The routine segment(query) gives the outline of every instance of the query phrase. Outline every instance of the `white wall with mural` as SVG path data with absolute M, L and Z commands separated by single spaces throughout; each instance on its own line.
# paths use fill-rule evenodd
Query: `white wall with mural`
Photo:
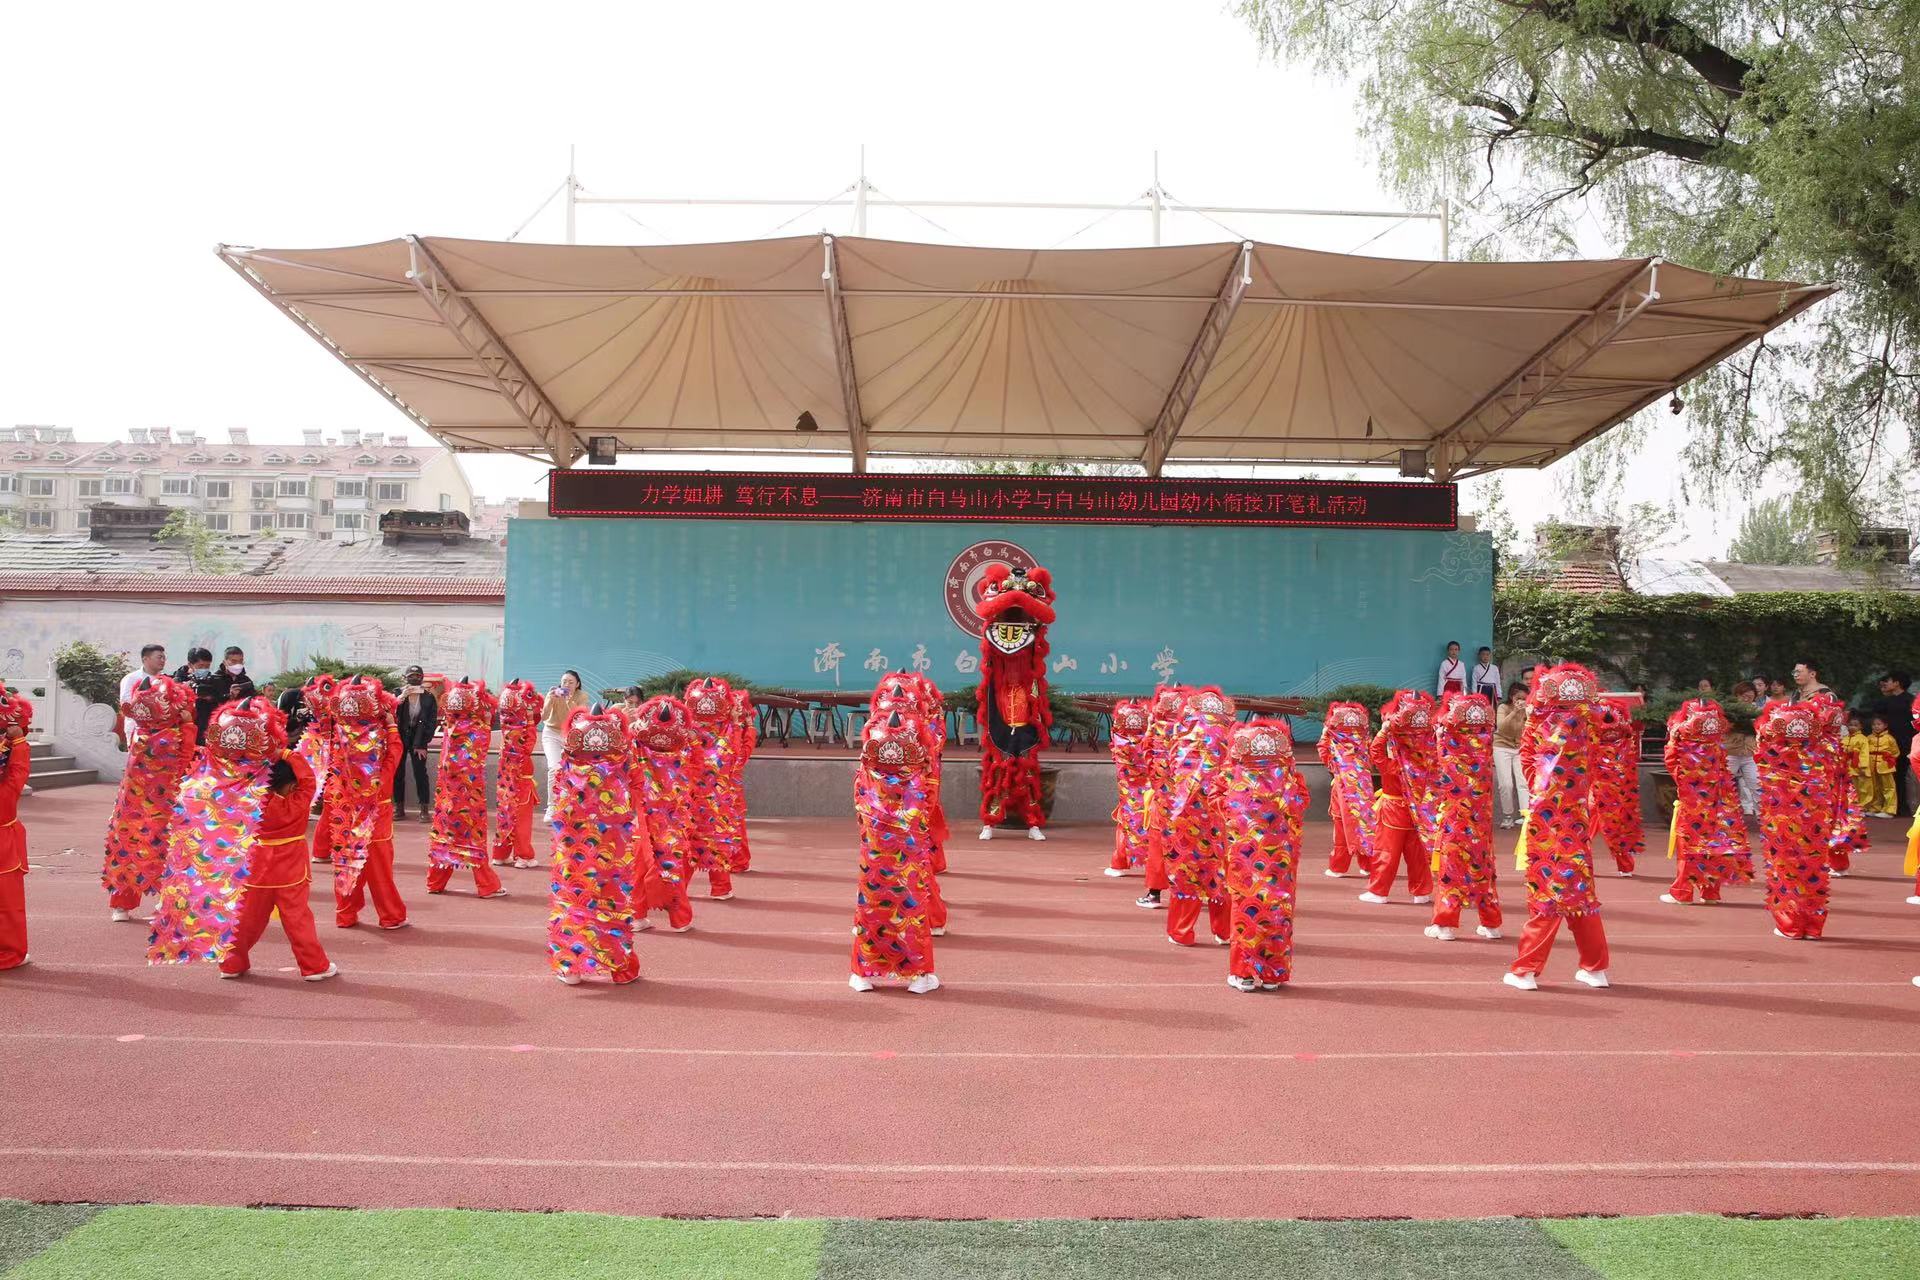
M 184 663 L 186 650 L 197 645 L 219 652 L 234 643 L 246 650 L 249 670 L 259 679 L 305 664 L 311 655 L 324 654 L 350 662 L 400 666 L 415 662 L 455 678 L 466 675 L 500 684 L 505 623 L 501 606 L 489 604 L 400 604 L 345 601 L 226 601 L 158 602 L 66 596 L 50 598 L 0 600 L 0 678 L 12 687 L 53 689 L 50 668 L 54 652 L 76 638 L 135 658 L 144 643 L 166 644 L 170 671 Z M 120 767 L 111 736 L 112 713 L 104 708 L 88 708 L 70 694 L 59 701 L 57 741 L 63 753 L 79 755 L 83 765 L 117 776 Z M 53 708 L 36 710 L 37 720 Z

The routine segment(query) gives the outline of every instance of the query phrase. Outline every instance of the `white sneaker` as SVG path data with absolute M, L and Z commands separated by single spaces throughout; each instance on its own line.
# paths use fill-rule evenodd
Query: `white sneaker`
M 1126 875 L 1125 870 L 1116 868 L 1109 866 L 1103 870 L 1103 875 L 1110 878 L 1120 878 Z
M 1920 987 L 1920 976 L 1915 976 L 1912 980 L 1913 984 L 1917 987 Z
M 1795 940 L 1791 936 L 1786 934 L 1777 927 L 1774 927 L 1771 932 L 1777 937 L 1788 940 Z
M 558 981 L 565 985 L 572 986 L 580 985 L 582 981 L 581 977 L 576 974 L 566 973 L 557 973 L 556 977 Z
M 983 841 L 988 841 L 994 838 L 994 827 L 989 824 L 982 827 L 978 838 Z
M 392 925 L 387 925 L 383 924 L 378 927 L 384 930 L 391 931 L 403 929 L 410 927 L 412 922 L 409 918 Z
M 858 992 L 865 992 L 873 990 L 874 986 L 872 981 L 854 973 L 849 979 L 849 985 L 852 990 Z
M 112 908 L 110 914 L 110 918 L 112 922 L 129 922 L 137 920 L 132 913 L 126 910 L 118 908 Z
M 936 937 L 942 937 L 946 935 L 947 931 L 946 926 L 930 929 L 931 936 Z
M 1359 901 L 1377 904 L 1383 904 L 1389 902 L 1389 898 L 1367 891 L 1357 895 Z
M 934 973 L 928 973 L 912 979 L 907 986 L 908 992 L 914 994 L 923 994 L 932 992 L 940 987 L 940 981 Z
M 1678 899 L 1669 893 L 1661 893 L 1659 900 L 1664 903 L 1674 905 L 1692 905 L 1694 900 L 1684 900 Z
M 1503 938 L 1503 932 L 1499 929 L 1481 925 L 1476 928 L 1477 935 L 1483 939 L 1496 940 Z
M 336 977 L 340 972 L 336 964 L 330 962 L 326 969 L 318 973 L 304 976 L 303 980 L 309 982 L 320 982 Z
M 1635 872 L 1630 870 L 1617 870 L 1616 875 L 1621 878 L 1635 878 Z
M 1920 895 L 1909 895 L 1905 900 L 1906 904 L 1911 905 L 1920 905 Z
M 633 932 L 637 933 L 651 930 L 655 927 L 645 915 L 636 916 Z
M 1428 925 L 1425 930 L 1425 936 L 1440 941 L 1452 941 L 1457 939 L 1457 932 L 1454 928 L 1435 925 Z
M 694 924 L 690 922 L 682 926 L 671 926 L 670 931 L 677 933 L 684 933 L 694 930 Z
M 1278 990 L 1282 988 L 1283 984 L 1279 982 L 1264 982 L 1260 984 L 1262 990 Z
M 517 868 L 530 869 L 537 866 L 536 861 L 531 859 L 514 860 L 511 865 Z
M 508 896 L 508 891 L 503 887 L 491 893 L 478 895 L 483 899 L 488 899 Z
M 722 901 L 731 900 L 735 895 L 731 889 L 728 893 L 719 895 L 709 895 L 709 900 L 714 901 Z
M 218 972 L 218 977 L 222 980 L 232 980 L 239 979 L 245 976 L 246 970 L 231 972 L 223 970 Z
M 1530 991 L 1537 990 L 1538 985 L 1536 977 L 1531 974 L 1518 974 L 1510 971 L 1502 977 L 1505 984 L 1520 990 Z
M 1850 876 L 1850 870 L 1841 870 L 1837 869 L 1830 872 L 1831 876 L 1837 878 L 1845 878 Z
M 1149 893 L 1143 895 L 1135 900 L 1135 905 L 1143 909 L 1164 909 L 1164 900 Z
M 1431 895 L 1416 895 L 1411 898 L 1411 902 L 1417 905 L 1431 904 L 1432 899 Z
M 1229 975 L 1226 980 L 1229 986 L 1243 992 L 1253 992 L 1259 989 L 1260 985 L 1255 979 L 1245 978 Z
M 1211 936 L 1215 944 L 1221 946 L 1227 946 L 1231 944 L 1231 939 L 1222 937 L 1216 934 Z
M 1328 868 L 1323 871 L 1323 875 L 1330 878 L 1345 878 L 1346 873 Z
M 1030 826 L 1027 830 L 1027 838 L 1032 841 L 1040 842 L 1044 842 L 1047 838 L 1042 829 L 1036 826 Z
M 1574 980 L 1594 988 L 1606 988 L 1610 986 L 1608 975 L 1605 970 L 1591 971 L 1584 969 L 1576 969 Z

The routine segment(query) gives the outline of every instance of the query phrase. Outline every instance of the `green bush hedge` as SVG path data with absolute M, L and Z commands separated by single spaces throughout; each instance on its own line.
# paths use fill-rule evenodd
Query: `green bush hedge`
M 54 654 L 56 676 L 64 687 L 89 701 L 117 708 L 119 701 L 119 685 L 121 680 L 134 666 L 124 653 L 108 653 L 84 641 L 72 641 Z
M 306 666 L 287 670 L 257 683 L 262 688 L 271 685 L 279 692 L 301 687 L 318 674 L 328 674 L 340 678 L 352 676 L 367 675 L 378 679 L 389 692 L 397 692 L 401 687 L 400 677 L 393 668 L 370 664 L 352 664 L 324 655 L 310 655 Z

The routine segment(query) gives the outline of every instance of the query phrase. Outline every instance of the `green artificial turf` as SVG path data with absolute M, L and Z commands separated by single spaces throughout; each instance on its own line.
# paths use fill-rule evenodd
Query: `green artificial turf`
M 1541 1223 L 1547 1233 L 1608 1280 L 1717 1280 L 1732 1275 L 1744 1280 L 1909 1280 L 1920 1277 L 1920 1218 L 1871 1219 L 1757 1220 L 1703 1216 L 1560 1220 Z

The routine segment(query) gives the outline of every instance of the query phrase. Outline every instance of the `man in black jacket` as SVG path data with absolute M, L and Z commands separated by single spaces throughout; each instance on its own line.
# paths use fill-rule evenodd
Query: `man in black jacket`
M 411 764 L 421 820 L 429 820 L 432 812 L 427 763 L 427 751 L 437 730 L 437 698 L 424 686 L 424 669 L 415 664 L 406 670 L 397 708 L 397 726 L 402 745 L 402 757 L 396 767 L 393 797 L 395 819 L 405 818 L 405 776 Z
M 198 742 L 204 743 L 207 727 L 214 705 L 211 699 L 212 655 L 209 649 L 195 646 L 189 649 L 186 664 L 175 671 L 172 678 L 194 690 L 196 700 L 194 714 Z
M 1910 817 L 1913 811 L 1908 789 L 1910 770 L 1909 756 L 1915 736 L 1912 720 L 1914 699 L 1909 690 L 1911 679 L 1905 671 L 1896 671 L 1883 676 L 1878 684 L 1882 695 L 1871 707 L 1871 714 L 1885 719 L 1889 732 L 1896 742 L 1899 754 L 1895 764 L 1895 793 L 1898 817 Z
M 257 690 L 246 670 L 243 650 L 237 646 L 229 646 L 224 652 L 221 665 L 213 669 L 203 690 L 203 697 L 210 697 L 214 709 L 231 702 L 237 702 L 253 696 Z

